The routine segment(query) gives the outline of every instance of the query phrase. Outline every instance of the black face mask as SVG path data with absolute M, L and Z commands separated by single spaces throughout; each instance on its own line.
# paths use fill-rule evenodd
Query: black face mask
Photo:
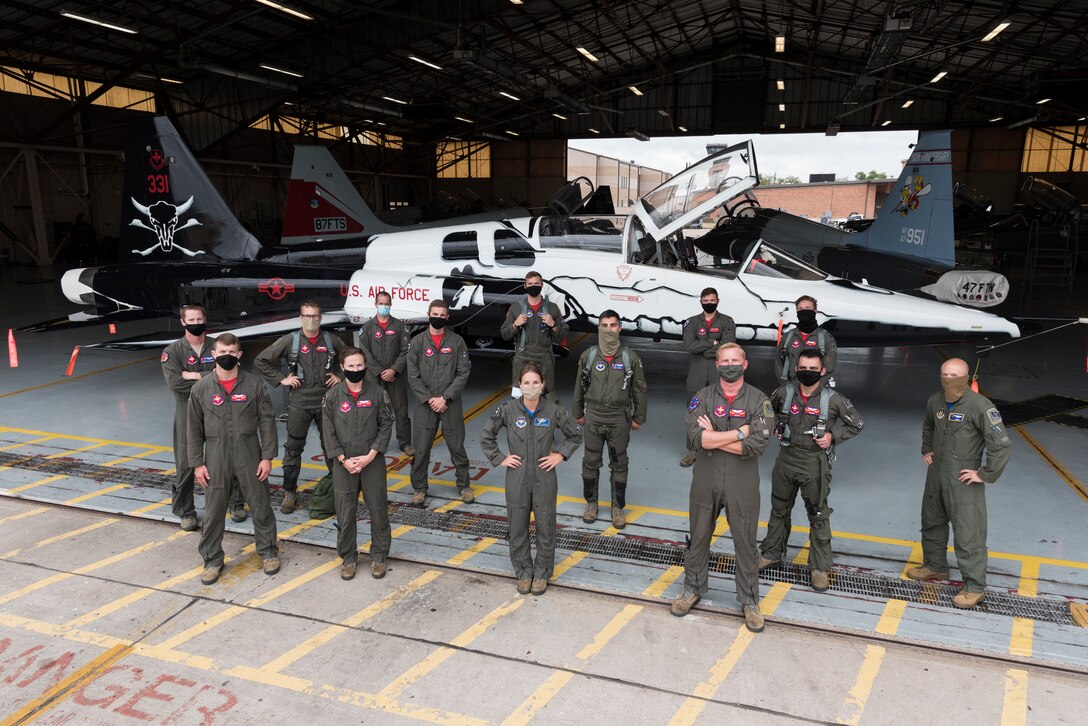
M 813 310 L 797 310 L 798 328 L 805 333 L 812 333 L 818 326 L 816 319 L 816 312 Z
M 197 324 L 183 325 L 184 329 L 191 335 L 198 337 L 204 334 L 206 330 L 206 324 L 204 323 Z
M 358 370 L 345 370 L 344 373 L 346 378 L 349 382 L 356 383 L 360 382 L 364 379 L 366 372 L 366 368 Z
M 815 385 L 822 377 L 820 371 L 801 370 L 797 372 L 797 379 L 802 385 L 809 386 Z
M 537 297 L 541 294 L 543 289 L 541 285 L 528 285 L 524 287 L 526 292 L 529 297 Z
M 708 314 L 711 314 L 715 312 L 717 308 L 718 303 L 702 303 L 701 306 L 704 312 Z
M 218 366 L 227 371 L 233 370 L 238 364 L 240 359 L 236 356 L 228 354 L 224 354 L 216 357 L 215 360 Z
M 429 323 L 432 328 L 440 330 L 444 328 L 449 320 L 446 318 L 439 317 L 433 316 L 429 316 Z

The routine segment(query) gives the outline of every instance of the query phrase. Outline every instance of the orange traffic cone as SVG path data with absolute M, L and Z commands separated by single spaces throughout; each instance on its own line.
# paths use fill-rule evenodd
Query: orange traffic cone
M 9 327 L 8 337 L 9 367 L 13 368 L 18 367 L 18 358 L 16 344 L 13 332 Z

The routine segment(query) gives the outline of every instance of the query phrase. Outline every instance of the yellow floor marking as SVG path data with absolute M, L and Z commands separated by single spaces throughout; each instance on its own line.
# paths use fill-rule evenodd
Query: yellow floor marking
M 0 448 L 0 451 L 9 451 L 24 446 L 38 444 L 58 437 L 51 435 L 46 435 L 38 438 L 26 441 L 10 444 Z
M 77 670 L 72 673 L 0 722 L 0 726 L 5 726 L 29 723 L 60 703 L 71 694 L 83 683 L 94 679 L 105 670 L 131 652 L 131 646 L 119 644 L 105 651 Z
M 170 447 L 157 446 L 149 448 L 143 452 L 134 455 L 128 456 L 111 461 L 102 464 L 103 467 L 111 467 L 134 460 L 143 458 L 152 454 L 168 451 L 172 451 Z
M 1034 621 L 1027 618 L 1015 617 L 1013 621 L 1012 631 L 1010 641 L 1010 654 L 1030 658 L 1032 654 L 1033 644 L 1033 627 Z
M 217 588 L 234 584 L 263 568 L 263 560 L 258 554 L 254 550 L 241 557 L 229 568 L 223 568 L 219 581 L 215 585 L 209 586 Z
M 68 477 L 65 475 L 54 475 L 30 483 L 7 489 L 6 492 L 10 494 L 13 493 L 18 493 Z
M 42 457 L 45 459 L 53 459 L 68 457 L 70 454 L 88 451 L 102 446 L 109 445 L 109 442 L 102 441 L 98 441 L 75 449 L 67 449 Z
M 10 558 L 18 555 L 18 554 L 59 542 L 111 525 L 120 520 L 118 519 L 107 519 L 98 521 L 92 524 L 82 527 L 60 534 L 49 537 L 24 548 L 19 548 L 0 554 L 0 558 Z
M 549 581 L 555 582 L 564 574 L 583 560 L 588 556 L 588 552 L 576 551 L 567 556 L 563 561 L 554 566 L 552 576 Z M 600 536 L 605 537 L 611 537 L 622 531 L 610 525 L 605 530 L 601 532 Z M 631 523 L 636 520 L 644 512 L 641 510 L 635 510 L 633 507 L 627 518 L 627 522 Z
M 408 583 L 387 594 L 379 600 L 345 619 L 339 624 L 330 626 L 312 636 L 307 640 L 273 659 L 259 669 L 268 673 L 279 673 L 291 665 L 347 630 L 358 627 L 369 620 L 431 582 L 441 575 L 440 571 L 428 570 Z
M 810 541 L 807 541 L 792 561 L 795 565 L 805 566 L 809 564 L 810 545 Z
M 69 505 L 81 503 L 97 497 L 123 489 L 129 488 L 129 485 L 123 484 L 116 484 L 102 489 L 84 494 L 61 502 L 64 504 Z
M 696 687 L 691 697 L 687 698 L 683 704 L 670 721 L 670 726 L 679 726 L 694 723 L 705 707 L 708 700 L 713 698 L 719 688 L 729 675 L 749 645 L 758 635 L 750 631 L 742 624 L 725 655 L 712 666 L 708 678 Z M 776 583 L 760 603 L 760 611 L 766 616 L 773 614 L 789 590 L 791 586 L 785 583 Z
M 97 570 L 107 567 L 156 547 L 173 541 L 191 533 L 183 532 L 177 532 L 164 539 L 150 542 L 76 569 L 71 572 L 57 573 L 14 591 L 0 596 L 0 604 L 3 604 L 56 583 L 78 575 L 88 574 Z
M 4 398 L 69 382 L 140 364 L 158 357 L 159 356 L 149 356 L 140 359 L 80 375 L 77 376 L 67 377 L 47 383 L 18 390 L 4 394 L 0 394 L 0 398 Z M 23 431 L 20 429 L 4 427 L 4 429 L 12 431 Z
M 456 565 L 461 565 L 476 555 L 494 545 L 498 541 L 496 538 L 486 537 L 473 545 L 447 560 L 447 564 Z
M 1018 425 L 1012 427 L 1060 477 L 1066 483 L 1083 499 L 1088 503 L 1088 487 L 1071 474 L 1041 443 L 1028 433 L 1024 426 Z
M 1020 726 L 1026 723 L 1027 715 L 1028 672 L 1023 669 L 1010 668 L 1005 673 L 1003 706 L 1001 720 L 1001 726 Z
M 468 646 L 504 617 L 515 611 L 526 602 L 527 598 L 519 597 L 497 607 L 476 623 L 451 640 L 450 646 L 443 646 L 433 651 L 417 664 L 411 667 L 383 688 L 376 696 L 380 699 L 395 699 L 409 686 L 425 677 L 459 650 Z
M 3 518 L 0 518 L 0 524 L 16 521 L 31 517 L 49 511 L 50 507 L 39 507 Z
M 1019 585 L 1018 590 L 1018 594 L 1025 597 L 1036 597 L 1038 593 L 1038 582 L 1040 571 L 1040 563 L 1037 559 L 1031 558 L 1024 558 L 1022 565 Z
M 146 513 L 163 506 L 173 503 L 171 498 L 167 498 L 158 502 L 150 504 L 144 507 L 133 510 L 127 514 L 131 515 L 138 515 Z
M 322 564 L 294 578 L 264 594 L 247 601 L 244 605 L 232 606 L 158 644 L 160 648 L 172 650 L 194 638 L 254 608 L 258 608 L 279 597 L 290 592 L 339 567 L 339 562 L 333 560 Z
M 643 591 L 643 595 L 654 597 L 662 597 L 669 587 L 684 574 L 684 567 L 679 565 L 674 565 L 667 568 L 664 573 L 660 576 L 649 586 Z
M 644 607 L 636 605 L 627 605 L 599 632 L 595 635 L 593 640 L 575 655 L 576 662 L 565 664 L 564 669 L 556 670 L 502 722 L 502 726 L 523 726 L 531 721 L 562 689 L 573 677 L 575 673 L 583 670 L 590 660 L 604 648 Z
M 256 669 L 232 669 L 232 676 L 251 683 L 270 686 L 337 703 L 353 705 L 362 708 L 435 724 L 454 726 L 487 726 L 485 720 L 458 713 L 400 703 L 388 698 L 380 698 L 376 695 L 336 685 L 316 683 L 310 680 L 271 673 L 266 674 Z M 210 658 L 176 651 L 170 651 L 143 643 L 137 643 L 112 636 L 80 630 L 74 630 L 63 626 L 0 612 L 0 626 L 10 627 L 52 637 L 59 637 L 73 642 L 107 648 L 118 646 L 131 647 L 133 654 L 154 659 L 164 663 L 186 666 L 214 674 L 223 672 L 222 668 Z
M 460 507 L 464 502 L 459 499 L 455 499 L 433 510 L 437 513 L 444 513 L 456 508 Z

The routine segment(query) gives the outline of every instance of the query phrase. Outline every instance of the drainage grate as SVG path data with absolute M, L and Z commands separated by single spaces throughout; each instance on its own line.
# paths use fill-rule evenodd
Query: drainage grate
M 556 536 L 558 549 L 585 553 L 662 566 L 683 565 L 684 543 L 641 537 L 629 534 L 606 537 L 595 531 L 559 525 Z M 959 589 L 947 584 L 926 583 L 863 571 L 839 569 L 831 572 L 831 590 L 841 594 L 901 600 L 913 603 L 952 608 L 951 600 Z M 73 459 L 17 455 L 0 451 L 0 465 L 50 474 L 59 474 L 95 481 L 128 484 L 132 486 L 170 490 L 174 477 L 148 470 L 107 467 Z M 489 537 L 501 540 L 508 539 L 507 521 L 504 516 L 454 511 L 442 513 L 402 503 L 390 503 L 390 523 L 479 538 Z M 976 610 L 991 614 L 1066 625 L 1075 625 L 1068 602 L 1052 598 L 1031 598 L 1014 594 L 989 591 Z M 761 579 L 811 587 L 811 570 L 807 567 L 784 563 L 762 570 Z M 734 556 L 712 551 L 709 565 L 712 572 L 728 575 L 735 574 Z M 370 520 L 365 504 L 359 503 L 360 520 Z M 282 499 L 283 491 L 276 487 L 271 493 L 275 503 Z
M 1088 430 L 1088 417 L 1070 414 L 1060 414 L 1048 418 L 1051 422 L 1073 427 Z
M 1088 406 L 1088 401 L 1070 397 L 1053 394 L 1049 394 L 1018 402 L 994 401 L 1001 413 L 1006 426 L 1011 426 L 1024 424 L 1042 420 L 1062 414 L 1068 414 Z

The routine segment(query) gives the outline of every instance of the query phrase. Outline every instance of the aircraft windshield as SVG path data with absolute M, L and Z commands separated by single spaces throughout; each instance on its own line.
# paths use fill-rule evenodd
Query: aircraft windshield
M 718 151 L 673 177 L 643 197 L 639 204 L 639 215 L 658 239 L 672 233 L 677 228 L 705 215 L 713 208 L 743 193 L 758 183 L 758 173 L 751 142 L 745 142 Z
M 764 242 L 760 242 L 746 260 L 741 273 L 783 279 L 788 279 L 808 281 L 825 280 L 828 274 Z

